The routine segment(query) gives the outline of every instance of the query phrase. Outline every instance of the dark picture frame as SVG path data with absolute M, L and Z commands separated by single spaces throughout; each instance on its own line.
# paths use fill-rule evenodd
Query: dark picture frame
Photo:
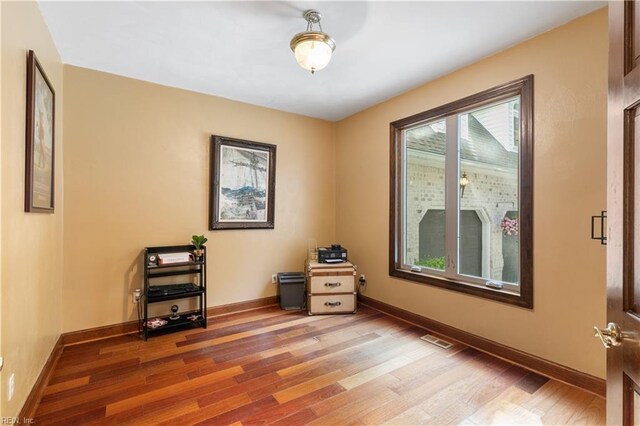
M 214 230 L 237 229 L 274 229 L 275 182 L 276 174 L 276 145 L 212 135 L 211 137 L 210 172 L 209 229 Z
M 46 213 L 54 213 L 55 197 L 54 191 L 55 163 L 55 92 L 33 50 L 29 50 L 27 58 L 26 143 L 25 192 L 25 212 Z

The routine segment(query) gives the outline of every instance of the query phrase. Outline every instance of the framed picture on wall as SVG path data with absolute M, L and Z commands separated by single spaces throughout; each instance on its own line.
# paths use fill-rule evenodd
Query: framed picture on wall
M 55 111 L 55 92 L 41 65 L 37 59 L 34 53 L 31 49 L 28 53 L 27 66 L 27 94 L 26 141 L 25 194 L 25 212 L 54 213 L 54 166 L 55 148 L 54 133 Z
M 213 230 L 230 229 L 274 229 L 274 224 L 275 177 L 276 159 L 276 146 L 274 145 L 212 135 L 211 140 L 209 228 Z

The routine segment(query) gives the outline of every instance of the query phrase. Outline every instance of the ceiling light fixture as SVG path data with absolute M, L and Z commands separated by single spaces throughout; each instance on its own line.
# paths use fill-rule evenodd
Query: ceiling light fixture
M 333 52 L 336 46 L 334 40 L 327 34 L 323 32 L 320 22 L 322 17 L 320 13 L 316 10 L 311 9 L 304 12 L 303 16 L 307 23 L 307 27 L 306 31 L 296 34 L 292 39 L 290 43 L 291 50 L 294 52 L 296 60 L 301 67 L 313 73 L 326 67 L 330 60 Z M 318 25 L 319 31 L 312 30 L 314 25 Z

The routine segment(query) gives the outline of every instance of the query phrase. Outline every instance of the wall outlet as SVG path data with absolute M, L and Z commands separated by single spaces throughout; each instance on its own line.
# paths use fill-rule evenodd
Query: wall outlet
M 15 392 L 15 374 L 11 374 L 8 381 L 8 401 L 10 401 L 12 399 Z
M 361 274 L 359 278 L 360 283 L 361 282 L 365 282 L 366 280 L 366 278 L 364 274 Z
M 278 283 L 277 282 L 277 274 L 272 274 L 271 278 L 271 282 L 274 284 Z
M 132 301 L 134 304 L 138 304 L 140 302 L 141 296 L 141 291 L 140 289 L 136 289 L 132 294 Z

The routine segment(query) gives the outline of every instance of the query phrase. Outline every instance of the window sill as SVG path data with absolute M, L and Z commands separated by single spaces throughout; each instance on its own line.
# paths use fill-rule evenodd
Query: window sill
M 389 272 L 390 276 L 415 282 L 434 286 L 499 302 L 513 305 L 529 309 L 533 309 L 533 295 L 520 294 L 520 295 L 504 291 L 485 288 L 480 287 L 476 285 L 468 284 L 447 279 L 399 269 L 392 267 Z

